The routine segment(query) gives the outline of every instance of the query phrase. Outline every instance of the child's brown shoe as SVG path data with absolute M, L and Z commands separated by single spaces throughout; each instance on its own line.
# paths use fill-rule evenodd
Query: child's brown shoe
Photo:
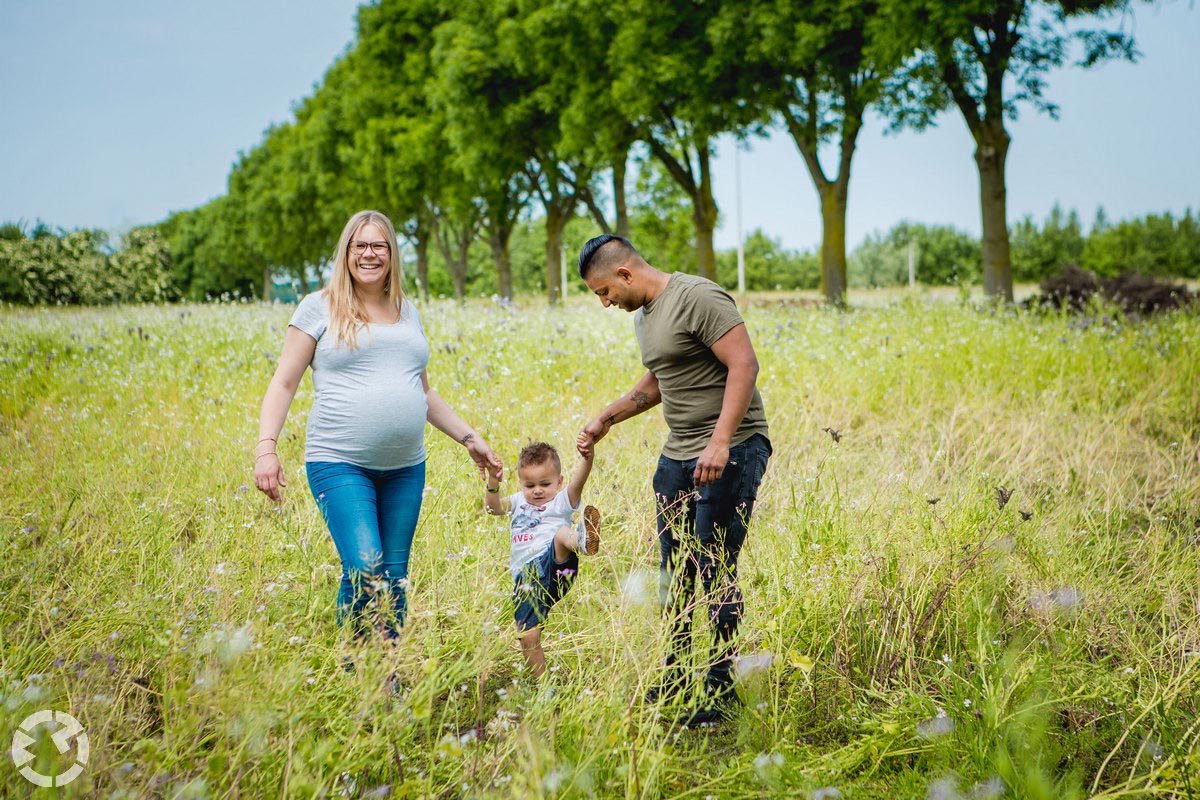
M 583 529 L 580 533 L 579 544 L 579 551 L 593 556 L 598 552 L 600 544 L 600 513 L 596 507 L 589 505 L 584 508 L 582 515 L 583 523 Z

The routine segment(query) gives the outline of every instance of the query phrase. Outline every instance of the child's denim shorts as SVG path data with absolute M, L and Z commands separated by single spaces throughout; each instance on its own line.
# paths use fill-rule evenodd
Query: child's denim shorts
M 547 618 L 549 610 L 569 591 L 580 565 L 578 555 L 572 551 L 565 562 L 556 562 L 554 550 L 554 542 L 552 539 L 542 554 L 526 564 L 514 583 L 514 618 L 517 626 L 522 632 L 541 626 Z

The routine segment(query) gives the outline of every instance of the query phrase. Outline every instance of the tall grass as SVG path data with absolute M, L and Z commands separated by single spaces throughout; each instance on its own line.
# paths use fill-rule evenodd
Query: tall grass
M 1200 320 L 1193 312 L 1141 322 L 1098 314 L 1082 320 L 908 299 L 840 314 L 763 296 L 746 308 L 775 448 L 739 569 L 747 601 L 738 668 L 745 707 L 731 724 L 686 731 L 641 699 L 655 678 L 666 635 L 657 613 L 657 557 L 649 482 L 665 429 L 657 410 L 619 426 L 600 445 L 585 497 L 604 512 L 604 545 L 551 616 L 544 641 L 557 695 L 549 701 L 530 685 L 512 631 L 505 527 L 482 513 L 482 488 L 462 449 L 434 431 L 428 436 L 429 480 L 412 561 L 409 622 L 397 646 L 347 643 L 332 621 L 339 562 L 303 479 L 303 435 L 312 384 L 304 382 L 279 445 L 290 484 L 278 509 L 253 490 L 251 473 L 258 404 L 274 366 L 290 308 L 238 305 L 0 312 L 0 546 L 0 743 L 34 710 L 65 709 L 84 723 L 92 748 L 85 772 L 57 795 L 119 797 L 359 796 L 609 797 L 1200 797 Z M 535 437 L 558 445 L 570 470 L 575 431 L 641 374 L 631 317 L 579 298 L 564 307 L 424 304 L 434 385 L 511 465 L 520 446 Z M 32 789 L 4 758 L 0 794 L 19 797 Z M 48 773 L 68 759 L 43 738 L 35 764 Z M 704 619 L 696 620 L 697 652 L 708 649 Z

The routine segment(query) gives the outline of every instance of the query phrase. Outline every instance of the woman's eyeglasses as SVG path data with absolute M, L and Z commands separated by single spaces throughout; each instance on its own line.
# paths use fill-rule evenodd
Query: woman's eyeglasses
M 359 241 L 355 241 L 349 244 L 350 251 L 356 255 L 363 255 L 369 249 L 378 256 L 387 256 L 390 251 L 389 243 L 385 241 L 369 242 Z

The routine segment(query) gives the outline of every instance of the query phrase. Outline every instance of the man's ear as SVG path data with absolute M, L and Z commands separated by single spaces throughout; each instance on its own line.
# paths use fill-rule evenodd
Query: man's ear
M 627 284 L 631 282 L 633 277 L 632 271 L 627 266 L 619 266 L 615 268 L 615 274 L 619 279 Z

